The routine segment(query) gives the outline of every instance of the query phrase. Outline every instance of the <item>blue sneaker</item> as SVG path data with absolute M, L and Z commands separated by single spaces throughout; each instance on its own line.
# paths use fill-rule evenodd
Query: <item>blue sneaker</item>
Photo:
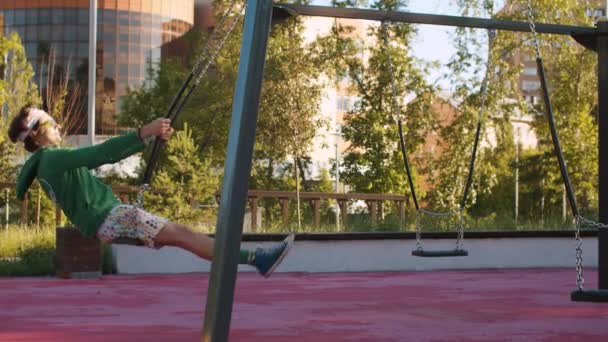
M 267 278 L 270 276 L 279 265 L 287 254 L 293 243 L 294 239 L 294 235 L 292 234 L 279 244 L 268 248 L 264 248 L 258 247 L 254 253 L 254 260 L 253 264 L 261 275 Z

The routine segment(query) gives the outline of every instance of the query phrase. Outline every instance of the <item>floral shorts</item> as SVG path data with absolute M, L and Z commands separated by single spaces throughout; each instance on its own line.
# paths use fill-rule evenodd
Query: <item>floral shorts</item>
M 168 220 L 149 213 L 141 209 L 131 205 L 118 205 L 110 211 L 107 217 L 98 230 L 97 235 L 100 240 L 109 243 L 118 238 L 127 238 L 140 240 L 148 247 L 155 247 L 154 242 L 154 238 L 158 233 L 168 222 Z

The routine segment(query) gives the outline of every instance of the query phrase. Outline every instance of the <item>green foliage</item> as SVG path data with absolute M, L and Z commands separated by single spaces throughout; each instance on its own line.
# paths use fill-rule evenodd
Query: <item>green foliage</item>
M 401 193 L 407 190 L 406 176 L 403 170 L 403 161 L 399 146 L 399 137 L 396 121 L 398 113 L 392 109 L 393 98 L 387 52 L 391 57 L 396 81 L 397 105 L 404 121 L 405 138 L 411 157 L 424 140 L 424 133 L 434 128 L 435 115 L 430 107 L 434 88 L 425 82 L 424 77 L 428 66 L 414 58 L 409 52 L 411 43 L 416 33 L 411 25 L 394 23 L 388 29 L 388 52 L 383 43 L 383 36 L 381 27 L 372 27 L 368 30 L 366 41 L 374 42 L 369 46 L 363 46 L 351 36 L 352 28 L 342 26 L 336 22 L 329 37 L 321 38 L 318 43 L 320 60 L 336 83 L 340 83 L 346 74 L 352 82 L 353 92 L 361 97 L 354 110 L 344 115 L 343 138 L 351 144 L 344 157 L 341 174 L 345 182 L 349 184 L 355 192 L 388 193 Z M 405 2 L 386 1 L 379 1 L 372 4 L 373 9 L 393 10 L 403 6 Z M 402 99 L 414 94 L 416 99 L 407 104 Z M 362 52 L 370 57 L 366 62 L 361 60 Z M 416 180 L 416 167 L 413 171 Z
M 0 34 L 0 56 L 4 57 L 0 61 L 0 71 L 3 75 L 0 79 L 0 105 L 2 105 L 2 112 L 5 119 L 10 118 L 24 105 L 29 103 L 36 104 L 40 103 L 37 87 L 31 80 L 34 74 L 33 68 L 27 60 L 26 53 L 20 38 L 16 33 L 12 33 L 9 37 Z
M 0 259 L 0 276 L 20 276 L 53 275 L 55 268 L 54 264 L 55 248 L 55 231 L 54 227 L 48 226 L 44 226 L 39 229 L 33 229 L 30 227 L 12 226 L 7 229 L 0 230 Z
M 301 19 L 294 19 L 274 27 L 269 42 L 254 154 L 254 169 L 252 173 L 252 189 L 259 184 L 265 188 L 272 188 L 274 172 L 292 153 L 303 157 L 309 151 L 312 139 L 323 122 L 318 117 L 318 107 L 320 100 L 320 86 L 316 82 L 319 74 L 300 34 L 303 29 Z M 236 79 L 241 35 L 238 27 L 220 52 L 208 75 L 202 79 L 200 84 L 190 97 L 177 123 L 177 129 L 188 122 L 200 158 L 208 161 L 207 168 L 218 168 L 223 164 L 230 120 L 233 87 Z M 209 35 L 205 33 L 193 31 L 184 38 L 193 46 L 194 52 L 185 57 L 186 63 L 182 60 L 172 60 L 161 62 L 157 69 L 150 69 L 148 78 L 152 80 L 148 86 L 138 89 L 131 89 L 125 99 L 118 118 L 120 125 L 136 127 L 163 115 L 182 82 L 190 71 L 203 47 L 202 43 Z M 225 9 L 219 1 L 215 10 L 218 14 Z M 163 157 L 158 164 L 168 163 L 167 159 Z
M 209 74 L 201 80 L 196 90 L 192 93 L 182 111 L 175 125 L 176 129 L 180 129 L 187 121 L 193 133 L 193 138 L 199 149 L 201 158 L 209 158 L 216 164 L 223 162 L 229 124 L 232 99 L 232 90 L 236 76 L 236 67 L 238 53 L 236 37 L 232 37 L 226 44 Z M 185 61 L 180 59 L 170 59 L 162 62 L 155 68 L 149 68 L 147 77 L 151 81 L 144 87 L 137 89 L 129 89 L 128 93 L 123 102 L 117 118 L 120 125 L 131 127 L 140 127 L 148 122 L 160 117 L 164 117 L 174 97 L 193 66 L 202 48 L 203 43 L 209 36 L 204 33 L 193 29 L 183 38 L 192 45 L 193 52 L 184 57 Z M 161 157 L 160 165 L 167 160 Z
M 161 215 L 181 223 L 201 221 L 199 204 L 213 201 L 215 191 L 218 187 L 218 178 L 211 167 L 209 160 L 202 160 L 199 156 L 199 152 L 188 124 L 184 124 L 184 129 L 175 133 L 168 143 L 166 149 L 167 160 L 164 164 L 160 164 L 157 175 L 153 180 L 153 188 L 161 190 L 162 194 L 147 193 L 146 202 L 146 207 Z
M 14 33 L 7 37 L 0 33 L 0 74 L 0 105 L 2 116 L 0 119 L 0 129 L 3 133 L 0 136 L 0 182 L 14 182 L 16 177 L 16 168 L 14 164 L 14 160 L 16 151 L 15 146 L 8 138 L 7 133 L 10 121 L 22 106 L 28 103 L 36 104 L 39 103 L 36 85 L 31 82 L 31 79 L 34 74 L 32 66 L 27 60 L 24 48 L 18 35 Z
M 28 224 L 38 227 L 43 226 L 55 226 L 55 209 L 56 207 L 53 201 L 45 194 L 37 181 L 36 181 L 27 193 L 28 201 Z M 63 214 L 62 218 L 66 218 Z
M 321 85 L 318 81 L 320 73 L 312 54 L 312 50 L 304 43 L 302 34 L 304 29 L 301 18 L 291 18 L 280 25 L 274 26 L 270 37 L 267 54 L 262 95 L 256 135 L 252 188 L 274 189 L 284 184 L 284 179 L 276 179 L 275 172 L 293 156 L 301 163 L 301 159 L 305 159 L 312 146 L 312 142 L 319 128 L 326 123 L 318 116 L 321 97 Z M 300 172 L 300 176 L 306 176 L 306 172 Z M 307 181 L 305 177 L 301 181 Z
M 478 155 L 473 186 L 467 202 L 470 214 L 475 217 L 501 221 L 514 218 L 515 160 L 514 132 L 511 120 L 529 114 L 533 121 L 533 128 L 538 140 L 538 149 L 520 151 L 519 164 L 520 222 L 527 222 L 560 215 L 563 197 L 563 185 L 553 148 L 541 97 L 533 109 L 523 99 L 518 86 L 523 68 L 523 55 L 534 56 L 532 35 L 500 31 L 490 51 L 492 63 L 489 90 L 484 120 L 482 147 Z M 570 37 L 540 35 L 540 44 L 547 75 L 557 125 L 564 154 L 580 205 L 588 210 L 597 207 L 597 104 L 596 55 L 573 42 Z M 459 29 L 455 41 L 458 52 L 451 62 L 457 98 L 462 98 L 461 113 L 453 125 L 442 130 L 442 138 L 448 147 L 439 164 L 440 172 L 434 180 L 440 185 L 434 199 L 438 204 L 453 207 L 459 203 L 468 167 L 462 161 L 470 158 L 470 147 L 480 99 L 479 83 L 485 70 L 486 36 L 469 29 Z M 591 20 L 585 13 L 588 3 L 584 1 L 563 1 L 533 0 L 533 6 L 537 22 L 551 22 L 565 24 L 591 26 Z M 510 1 L 497 13 L 497 0 L 458 0 L 463 15 L 488 16 L 527 21 L 526 0 Z
M 0 120 L 0 129 L 2 133 L 0 136 L 0 182 L 13 183 L 16 179 L 17 169 L 12 159 L 13 159 L 16 151 L 16 145 L 11 142 L 6 133 L 8 129 L 8 125 L 4 120 Z
M 38 228 L 34 225 L 24 226 L 18 226 L 14 225 L 7 228 L 9 229 L 0 229 L 0 261 L 0 277 L 13 276 L 51 276 L 55 274 L 55 225 L 45 225 Z M 103 245 L 103 259 L 102 270 L 103 274 L 110 274 L 115 272 L 110 245 Z

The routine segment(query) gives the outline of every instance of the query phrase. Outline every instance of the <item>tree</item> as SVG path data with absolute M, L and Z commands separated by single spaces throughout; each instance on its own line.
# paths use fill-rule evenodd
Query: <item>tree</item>
M 251 187 L 275 188 L 279 187 L 274 170 L 295 155 L 305 158 L 317 129 L 322 123 L 318 115 L 320 96 L 320 86 L 317 82 L 318 73 L 300 34 L 303 30 L 301 19 L 291 19 L 282 25 L 273 27 L 269 42 L 254 154 L 254 167 L 252 174 Z M 219 169 L 223 163 L 230 121 L 233 89 L 236 80 L 241 41 L 239 25 L 227 40 L 209 72 L 189 99 L 176 126 L 181 128 L 184 122 L 188 122 L 202 159 L 210 161 L 209 167 Z M 193 51 L 186 58 L 163 61 L 157 68 L 149 70 L 150 83 L 140 89 L 130 89 L 119 114 L 119 124 L 127 126 L 137 126 L 156 117 L 163 116 L 172 98 L 196 61 L 196 57 L 202 52 L 202 42 L 209 34 L 202 32 L 192 31 L 183 38 L 190 42 Z M 216 2 L 214 10 L 218 16 L 227 8 L 223 2 Z M 162 156 L 159 165 L 168 161 Z
M 235 38 L 230 38 L 222 51 L 207 76 L 201 79 L 199 84 L 184 107 L 175 125 L 179 130 L 187 121 L 193 133 L 193 138 L 198 146 L 202 158 L 210 158 L 214 164 L 223 162 L 224 154 L 230 117 L 232 90 L 236 76 L 236 67 L 237 59 L 233 57 L 234 53 Z M 192 30 L 183 38 L 189 42 L 193 50 L 185 57 L 186 63 L 176 58 L 171 58 L 162 62 L 156 68 L 148 68 L 148 74 L 149 84 L 137 89 L 129 89 L 121 108 L 117 116 L 119 125 L 130 127 L 138 127 L 154 119 L 165 116 L 171 102 L 183 82 L 192 69 L 208 35 L 198 30 Z M 167 158 L 161 157 L 160 164 L 164 163 Z
M 338 79 L 345 75 L 352 81 L 353 91 L 361 97 L 354 109 L 346 114 L 342 134 L 350 145 L 344 157 L 341 174 L 345 182 L 352 186 L 353 191 L 362 192 L 391 193 L 409 193 L 400 150 L 398 130 L 395 119 L 398 114 L 392 109 L 393 98 L 387 53 L 390 53 L 394 70 L 396 84 L 397 104 L 404 120 L 405 137 L 406 143 L 412 156 L 424 140 L 424 133 L 433 128 L 435 115 L 430 108 L 434 88 L 425 82 L 423 77 L 428 66 L 414 58 L 410 53 L 410 44 L 416 32 L 411 24 L 391 24 L 387 30 L 389 44 L 388 52 L 384 46 L 382 28 L 378 26 L 370 27 L 367 34 L 367 39 L 374 42 L 368 47 L 363 47 L 351 36 L 351 28 L 340 26 L 337 22 L 329 36 L 319 42 L 321 54 L 331 74 Z M 372 4 L 373 8 L 384 10 L 395 10 L 404 6 L 406 2 L 396 1 L 379 1 Z M 409 103 L 405 103 L 406 96 L 415 94 L 415 99 Z M 361 52 L 365 52 L 370 58 L 366 61 L 360 60 Z M 414 166 L 414 178 L 417 170 Z
M 301 161 L 309 153 L 317 131 L 325 122 L 319 115 L 319 110 L 321 95 L 321 85 L 318 80 L 320 74 L 309 49 L 305 44 L 302 37 L 303 25 L 300 18 L 291 18 L 284 23 L 274 27 L 269 41 L 257 130 L 254 154 L 254 184 L 266 188 L 272 188 L 276 186 L 274 175 L 277 167 L 283 164 L 290 158 L 295 158 L 301 167 Z
M 200 204 L 213 200 L 215 191 L 218 185 L 218 177 L 210 166 L 210 161 L 201 158 L 189 125 L 185 122 L 183 130 L 177 131 L 173 137 L 168 141 L 166 148 L 167 162 L 159 165 L 158 174 L 152 181 L 153 188 L 159 190 L 160 193 L 148 192 L 146 198 L 146 206 L 154 208 L 159 214 L 181 222 L 191 222 L 200 221 Z
M 0 53 L 2 57 L 0 61 L 0 71 L 1 75 L 0 84 L 0 103 L 2 106 L 3 119 L 7 120 L 13 117 L 23 105 L 30 103 L 35 105 L 40 102 L 36 85 L 31 81 L 34 74 L 34 71 L 27 59 L 26 53 L 20 38 L 15 32 L 8 36 L 0 35 Z
M 540 40 L 557 125 L 563 150 L 577 198 L 582 207 L 590 210 L 597 206 L 597 104 L 596 55 L 575 43 L 570 37 L 560 37 L 541 35 Z M 534 184 L 527 188 L 528 194 L 538 194 L 546 199 L 548 211 L 556 212 L 562 205 L 563 185 L 552 145 L 542 101 L 532 109 L 524 102 L 517 85 L 523 67 L 513 56 L 534 55 L 533 43 L 529 34 L 500 32 L 492 52 L 497 61 L 492 103 L 509 103 L 508 99 L 512 99 L 513 108 L 535 115 L 533 126 L 539 141 L 537 151 L 525 151 L 521 164 L 539 163 L 544 166 L 539 170 L 544 175 L 540 181 L 534 176 Z M 562 24 L 592 26 L 592 19 L 584 13 L 591 4 L 587 1 L 567 1 L 533 0 L 532 4 L 537 22 L 558 22 Z M 507 145 L 502 147 L 498 146 L 483 153 L 493 153 L 498 149 L 505 151 L 503 158 L 486 159 L 480 166 L 476 180 L 486 194 L 484 201 L 504 201 L 505 195 L 497 189 L 508 189 L 507 183 L 513 184 L 513 176 L 499 169 L 512 163 L 512 153 L 506 153 L 511 147 Z M 464 14 L 479 14 L 504 19 L 527 20 L 527 2 L 523 0 L 508 1 L 503 9 L 496 11 L 496 0 L 458 0 Z M 494 131 L 502 131 L 503 137 L 512 136 L 508 131 L 510 125 L 493 126 Z M 460 30 L 460 41 L 471 40 L 467 30 Z M 473 62 L 474 56 L 462 53 L 462 61 Z
M 0 35 L 0 74 L 0 103 L 2 115 L 0 122 L 0 129 L 4 132 L 0 137 L 0 182 L 14 182 L 16 174 L 15 155 L 16 151 L 15 146 L 8 138 L 6 133 L 8 130 L 8 125 L 12 119 L 17 113 L 21 107 L 28 103 L 35 104 L 39 103 L 36 85 L 31 82 L 34 72 L 32 66 L 27 60 L 25 50 L 18 35 L 14 33 L 9 36 Z
M 78 68 L 75 79 L 70 76 L 74 67 L 70 61 L 64 66 L 57 64 L 57 60 L 54 48 L 43 49 L 44 53 L 40 57 L 40 79 L 46 79 L 46 83 L 38 85 L 41 91 L 41 96 L 47 111 L 62 127 L 62 132 L 64 137 L 79 131 L 85 123 L 86 116 L 82 115 L 88 101 L 85 90 L 88 83 L 86 69 L 88 63 L 82 65 Z

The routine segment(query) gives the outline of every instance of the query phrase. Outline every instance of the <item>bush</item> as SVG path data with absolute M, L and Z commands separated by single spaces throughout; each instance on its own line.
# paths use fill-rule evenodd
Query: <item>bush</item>
M 53 275 L 55 267 L 54 265 L 55 253 L 55 227 L 47 226 L 37 230 L 29 227 L 9 226 L 9 228 L 0 230 L 0 241 L 2 241 L 0 248 L 0 276 L 32 276 Z
M 0 266 L 0 277 L 5 276 L 55 276 L 55 258 L 56 254 L 55 233 L 55 226 L 44 226 L 39 229 L 35 229 L 35 226 L 29 226 L 23 227 L 14 225 L 6 229 L 0 228 Z M 116 273 L 110 246 L 106 245 L 103 250 L 102 269 L 103 274 L 112 274 Z

